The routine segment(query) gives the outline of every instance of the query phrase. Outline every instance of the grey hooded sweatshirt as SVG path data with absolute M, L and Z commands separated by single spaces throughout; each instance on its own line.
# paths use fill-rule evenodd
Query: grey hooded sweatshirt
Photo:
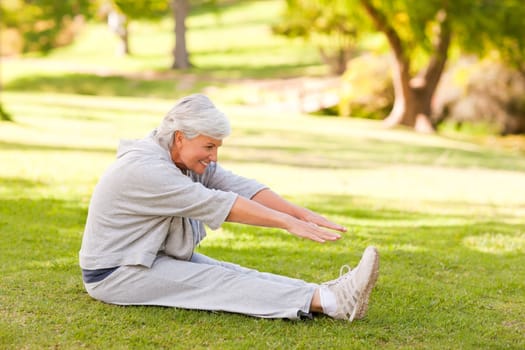
M 151 267 L 156 257 L 161 253 L 178 259 L 189 260 L 198 241 L 205 235 L 204 223 L 213 229 L 218 229 L 227 217 L 238 195 L 250 198 L 266 187 L 257 181 L 236 175 L 224 169 L 215 163 L 210 163 L 204 174 L 199 175 L 190 171 L 186 174 L 175 166 L 168 151 L 162 148 L 151 135 L 143 139 L 121 141 L 118 149 L 116 161 L 110 166 L 94 189 L 89 208 L 88 215 L 79 256 L 81 269 L 94 270 L 126 265 L 140 265 Z

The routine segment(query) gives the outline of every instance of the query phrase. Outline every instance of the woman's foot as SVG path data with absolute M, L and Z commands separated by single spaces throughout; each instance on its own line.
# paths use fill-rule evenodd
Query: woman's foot
M 356 268 L 342 275 L 337 279 L 323 283 L 320 287 L 326 287 L 334 294 L 337 306 L 337 311 L 328 315 L 336 319 L 346 319 L 351 322 L 355 319 L 361 319 L 365 317 L 368 309 L 368 303 L 371 292 L 377 280 L 379 269 L 379 254 L 375 247 L 371 246 L 366 248 L 360 261 Z

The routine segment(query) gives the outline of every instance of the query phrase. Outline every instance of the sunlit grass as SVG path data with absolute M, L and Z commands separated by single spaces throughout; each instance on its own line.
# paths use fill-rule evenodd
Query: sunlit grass
M 525 253 L 525 233 L 521 232 L 517 232 L 510 235 L 505 235 L 497 233 L 487 233 L 477 236 L 465 237 L 465 245 L 479 251 L 487 253 L 500 254 L 511 252 L 518 252 Z

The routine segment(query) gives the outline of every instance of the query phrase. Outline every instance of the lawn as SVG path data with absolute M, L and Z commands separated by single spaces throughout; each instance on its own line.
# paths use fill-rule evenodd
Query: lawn
M 400 348 L 415 349 L 525 349 L 525 156 L 522 146 L 511 147 L 508 140 L 523 145 L 523 138 L 463 138 L 418 134 L 403 129 L 387 130 L 375 121 L 309 116 L 235 104 L 220 93 L 231 84 L 224 77 L 256 78 L 286 76 L 323 70 L 306 48 L 275 42 L 264 36 L 258 41 L 291 61 L 274 63 L 256 49 L 239 62 L 261 55 L 262 67 L 233 64 L 219 58 L 231 49 L 225 48 L 215 56 L 205 51 L 202 41 L 210 32 L 214 16 L 202 14 L 191 19 L 196 27 L 195 59 L 202 67 L 186 74 L 161 71 L 166 60 L 157 46 L 120 64 L 115 58 L 90 56 L 88 41 L 44 57 L 5 62 L 3 102 L 17 123 L 0 123 L 0 299 L 0 349 L 49 348 L 305 349 Z M 263 320 L 234 314 L 155 307 L 119 307 L 93 301 L 83 290 L 77 259 L 90 196 L 103 170 L 112 162 L 119 139 L 142 137 L 155 127 L 178 95 L 203 90 L 210 82 L 220 90 L 213 94 L 219 107 L 230 116 L 234 131 L 221 148 L 220 163 L 240 174 L 256 178 L 291 200 L 315 209 L 350 229 L 340 242 L 320 244 L 295 238 L 281 231 L 230 224 L 210 233 L 198 250 L 211 256 L 258 269 L 318 282 L 337 277 L 341 264 L 355 265 L 366 245 L 377 245 L 381 255 L 381 271 L 366 320 L 350 323 L 319 316 L 312 321 Z M 223 18 L 264 34 L 259 7 L 232 8 Z M 135 73 L 144 71 L 161 72 L 160 77 L 135 79 Z M 187 91 L 172 85 L 190 77 L 194 83 Z M 275 1 L 257 3 L 252 6 L 275 6 Z M 95 25 L 86 37 L 101 29 Z M 232 49 L 233 60 L 241 53 Z

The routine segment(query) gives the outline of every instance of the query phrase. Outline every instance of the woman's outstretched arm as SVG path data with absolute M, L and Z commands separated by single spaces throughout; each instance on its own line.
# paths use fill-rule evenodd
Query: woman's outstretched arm
M 284 211 L 280 211 L 267 206 L 253 200 L 238 196 L 226 220 L 226 221 L 258 226 L 281 228 L 297 236 L 305 238 L 322 243 L 326 241 L 334 241 L 342 237 L 338 233 L 326 230 L 319 225 L 312 221 L 306 221 L 298 218 Z
M 280 196 L 276 193 L 269 189 L 262 190 L 252 197 L 252 200 L 257 202 L 269 208 L 285 213 L 303 221 L 313 223 L 319 226 L 342 232 L 346 232 L 347 228 L 330 221 L 323 216 L 310 210 L 291 203 Z

